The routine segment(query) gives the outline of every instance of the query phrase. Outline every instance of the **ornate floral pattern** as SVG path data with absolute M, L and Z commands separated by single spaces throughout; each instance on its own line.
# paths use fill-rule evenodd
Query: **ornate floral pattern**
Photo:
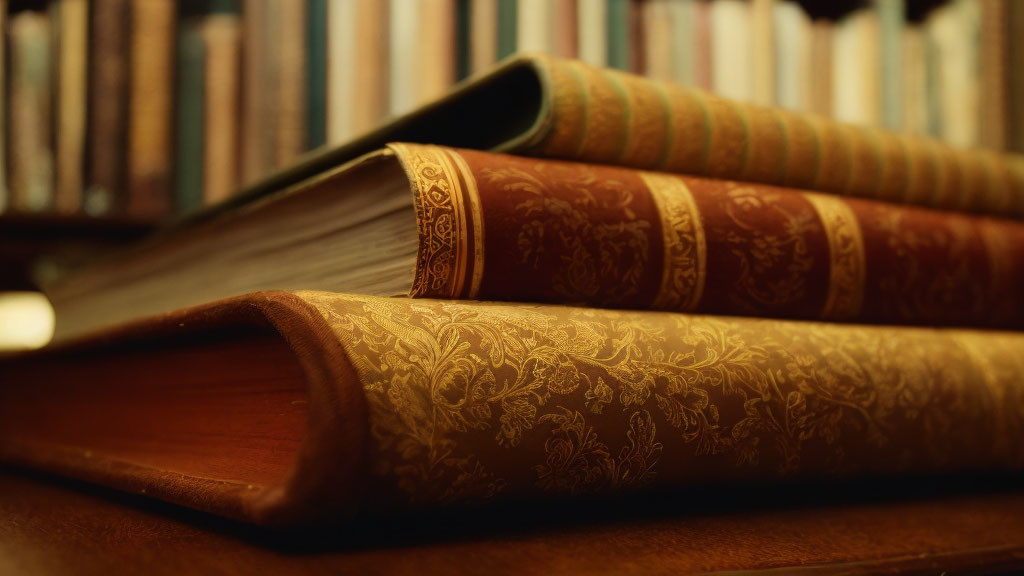
M 353 365 L 368 399 L 371 435 L 370 458 L 378 485 L 392 487 L 413 502 L 474 502 L 509 494 L 607 492 L 652 484 L 674 484 L 755 478 L 1024 466 L 1024 444 L 1005 441 L 1023 430 L 1024 335 L 708 317 L 652 312 L 622 312 L 537 305 L 445 302 L 299 292 L 326 318 Z
M 700 301 L 705 282 L 706 270 L 706 242 L 700 216 L 692 195 L 682 179 L 674 176 L 645 172 L 640 174 L 658 208 L 663 236 L 664 254 L 661 284 L 653 304 L 653 308 L 686 311 L 695 310 Z
M 848 320 L 856 318 L 861 311 L 866 270 L 865 253 L 859 224 L 854 213 L 845 201 L 836 197 L 808 193 L 803 195 L 814 206 L 823 225 L 828 239 L 830 258 L 830 266 L 828 295 L 820 318 L 834 320 Z

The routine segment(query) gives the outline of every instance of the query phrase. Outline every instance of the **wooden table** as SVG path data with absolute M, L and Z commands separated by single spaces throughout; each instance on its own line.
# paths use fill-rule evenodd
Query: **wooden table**
M 0 574 L 255 574 L 514 574 L 632 574 L 712 572 L 770 574 L 1007 574 L 1024 569 L 1024 493 L 1004 486 L 984 490 L 915 488 L 913 481 L 897 488 L 853 484 L 811 488 L 724 489 L 619 500 L 501 507 L 455 513 L 427 512 L 395 519 L 363 518 L 353 526 L 302 534 L 266 532 L 150 500 L 65 481 L 8 470 L 0 473 Z M 883 500 L 873 495 L 882 487 L 889 494 Z M 845 497 L 822 494 L 833 490 L 846 491 Z

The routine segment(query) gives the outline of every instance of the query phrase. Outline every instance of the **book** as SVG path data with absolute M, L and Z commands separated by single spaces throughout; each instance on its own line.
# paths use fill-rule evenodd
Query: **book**
M 770 106 L 776 104 L 776 68 L 779 64 L 780 59 L 775 50 L 775 38 L 776 32 L 773 20 L 776 6 L 780 0 L 752 0 L 749 7 L 750 37 L 750 48 L 752 52 L 750 59 L 751 73 L 751 90 L 752 102 L 766 106 Z M 735 38 L 737 33 L 733 32 L 730 37 Z
M 796 111 L 805 112 L 812 112 L 812 97 L 815 73 L 815 69 L 812 64 L 814 58 L 812 46 L 812 23 L 808 15 L 796 1 L 786 0 L 774 3 L 773 10 L 776 63 L 775 100 L 778 106 Z
M 874 0 L 873 4 L 878 16 L 879 54 L 881 70 L 881 110 L 883 125 L 892 130 L 898 130 L 903 126 L 904 100 L 902 93 L 903 83 L 902 76 L 909 67 L 904 64 L 903 49 L 903 32 L 906 26 L 906 11 L 905 0 Z
M 821 79 L 810 84 L 811 91 L 809 95 L 810 111 L 814 114 L 825 117 L 832 115 L 834 98 L 832 93 L 833 61 L 833 50 L 835 30 L 835 22 L 822 18 L 812 20 L 811 41 L 811 69 L 815 71 L 816 77 Z
M 870 7 L 856 9 L 836 22 L 833 38 L 832 95 L 834 99 L 832 109 L 834 117 L 840 121 L 869 126 L 883 126 L 882 106 L 883 58 L 879 48 L 881 41 L 879 11 Z
M 205 96 L 205 52 L 206 48 L 202 35 L 200 15 L 184 15 L 177 28 L 176 55 L 175 166 L 175 208 L 178 213 L 192 212 L 204 206 L 204 153 L 205 141 L 204 134 L 206 101 Z
M 581 60 L 592 66 L 603 67 L 608 64 L 608 36 L 606 32 L 608 28 L 608 5 L 606 0 L 578 0 L 577 5 L 578 53 Z
M 981 145 L 1000 150 L 1007 148 L 1007 130 L 1009 119 L 1007 98 L 1008 94 L 1009 46 L 1007 26 L 1008 10 L 1006 0 L 982 0 L 980 8 L 979 39 L 979 71 L 980 85 L 979 92 L 981 116 L 979 122 L 979 141 Z
M 262 180 L 233 202 L 240 204 L 308 178 L 395 141 L 422 142 L 724 178 L 797 187 L 819 191 L 1017 218 L 1024 217 L 1024 157 L 990 151 L 955 149 L 937 141 L 850 125 L 780 109 L 739 103 L 673 84 L 660 83 L 619 71 L 594 68 L 581 62 L 521 55 L 487 74 L 470 79 L 442 98 L 339 147 L 308 154 L 292 168 Z
M 211 14 L 203 18 L 200 28 L 200 33 L 204 46 L 204 110 L 203 135 L 204 141 L 203 198 L 205 203 L 210 204 L 223 200 L 235 192 L 238 182 L 239 155 L 237 102 L 241 62 L 241 25 L 240 18 L 236 11 L 225 11 Z
M 933 53 L 935 77 L 933 87 L 935 94 L 938 133 L 945 140 L 959 147 L 972 147 L 978 144 L 980 110 L 979 105 L 979 50 L 978 33 L 980 22 L 980 3 L 970 0 L 955 0 L 934 10 L 929 16 L 925 24 Z
M 307 62 L 307 71 L 306 76 L 308 85 L 306 95 L 307 99 L 306 110 L 307 139 L 306 148 L 312 149 L 325 145 L 327 141 L 327 76 L 328 9 L 329 5 L 328 0 L 307 0 L 306 44 Z
M 469 33 L 471 70 L 473 75 L 480 74 L 492 67 L 498 60 L 498 8 L 499 0 L 469 0 L 468 5 L 470 22 Z
M 59 213 L 74 214 L 83 210 L 84 167 L 87 89 L 88 19 L 88 6 L 85 0 L 62 0 L 51 5 L 55 13 L 56 37 L 55 43 L 56 59 L 56 106 L 55 118 L 56 140 L 55 152 L 56 160 L 56 177 L 54 199 L 54 207 Z
M 743 102 L 751 102 L 753 98 L 753 80 L 754 72 L 751 24 L 751 4 L 745 0 L 716 0 L 708 4 L 709 20 L 711 75 L 711 89 L 720 96 Z
M 437 298 L 561 302 L 615 308 L 648 308 L 705 313 L 871 322 L 1024 327 L 1024 223 L 744 183 L 412 144 L 394 144 L 240 210 L 171 230 L 128 253 L 46 288 L 57 315 L 58 340 L 110 324 L 262 289 L 304 289 Z
M 928 77 L 927 47 L 925 34 L 921 26 L 917 24 L 910 24 L 903 30 L 903 48 L 902 52 L 905 69 L 902 74 L 904 84 L 902 91 L 904 102 L 903 124 L 902 129 L 905 133 L 925 136 L 929 130 L 929 120 L 932 114 L 929 108 L 931 101 L 928 95 L 929 86 Z
M 10 57 L 9 120 L 9 184 L 11 191 L 10 208 L 15 211 L 28 212 L 39 212 L 52 209 L 54 201 L 54 153 L 51 137 L 52 117 L 51 113 L 52 95 L 52 37 L 50 28 L 52 24 L 49 14 L 35 11 L 20 11 L 9 15 L 8 30 Z
M 271 80 L 274 84 L 273 94 L 277 95 L 272 107 L 274 138 L 273 142 L 274 166 L 279 168 L 288 166 L 306 150 L 306 121 L 307 85 L 306 81 L 307 59 L 305 39 L 306 22 L 306 0 L 270 0 L 270 14 L 275 17 L 270 22 L 271 57 L 275 59 Z
M 173 87 L 174 70 L 173 64 L 176 12 L 174 0 L 151 0 L 129 3 L 128 82 L 126 159 L 124 168 L 128 215 L 139 218 L 163 218 L 170 214 L 172 205 Z
M 861 326 L 551 306 L 398 299 L 304 291 L 260 293 L 152 317 L 55 348 L 0 362 L 0 461 L 62 474 L 257 524 L 280 527 L 346 521 L 356 509 L 369 513 L 435 506 L 478 505 L 498 501 L 607 495 L 657 489 L 674 491 L 780 481 L 1021 470 L 1024 448 L 1017 440 L 1024 429 L 1024 376 L 1019 358 L 1024 336 L 1018 333 Z

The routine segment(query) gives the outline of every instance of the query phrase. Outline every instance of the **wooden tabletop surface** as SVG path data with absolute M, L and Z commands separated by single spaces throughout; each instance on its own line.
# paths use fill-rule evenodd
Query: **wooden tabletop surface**
M 890 489 L 884 483 L 834 485 L 812 488 L 727 488 L 622 500 L 507 506 L 453 513 L 426 512 L 394 518 L 362 518 L 347 526 L 297 534 L 260 531 L 148 499 L 61 480 L 8 470 L 0 472 L 0 574 L 255 574 L 519 574 L 628 574 L 724 572 L 746 574 L 1009 574 L 1024 569 L 1024 491 L 1015 490 L 1018 481 L 1001 481 L 996 488 L 973 480 L 939 488 L 928 482 L 905 482 Z

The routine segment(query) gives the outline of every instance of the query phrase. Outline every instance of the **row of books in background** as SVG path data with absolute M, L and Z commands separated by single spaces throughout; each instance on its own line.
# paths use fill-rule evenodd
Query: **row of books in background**
M 5 161 L 0 208 L 23 212 L 118 214 L 146 220 L 184 213 L 231 196 L 237 189 L 289 164 L 308 149 L 340 143 L 439 96 L 459 79 L 482 71 L 515 51 L 543 52 L 706 89 L 734 99 L 831 116 L 844 121 L 937 136 L 957 145 L 1024 150 L 1024 81 L 1011 74 L 1024 58 L 1024 4 L 1003 0 L 799 2 L 788 0 L 297 0 L 66 0 L 11 2 L 4 8 L 6 43 Z

